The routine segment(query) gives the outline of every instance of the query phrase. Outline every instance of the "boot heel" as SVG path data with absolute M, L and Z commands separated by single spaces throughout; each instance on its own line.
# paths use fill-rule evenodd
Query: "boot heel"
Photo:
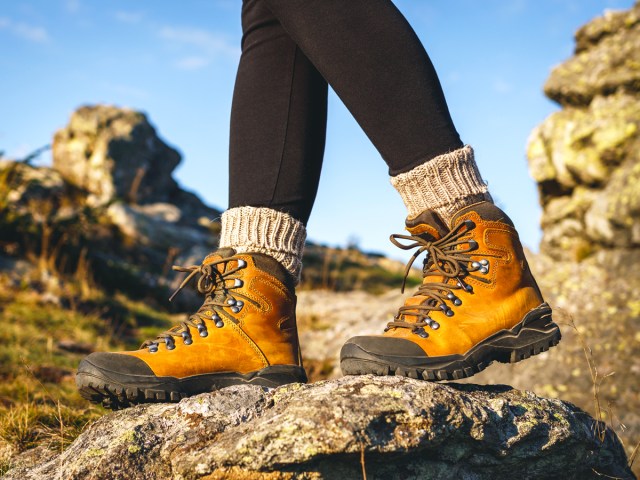
M 496 360 L 502 363 L 516 363 L 543 352 L 558 344 L 561 339 L 561 333 L 558 325 L 552 321 L 551 310 L 548 304 L 544 303 L 535 309 L 531 310 L 522 321 L 510 330 L 491 342 L 491 347 L 505 353 L 497 356 Z

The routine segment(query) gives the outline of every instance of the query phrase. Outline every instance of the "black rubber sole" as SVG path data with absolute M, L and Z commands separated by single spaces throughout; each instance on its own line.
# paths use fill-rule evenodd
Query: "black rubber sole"
M 398 357 L 394 355 L 393 360 L 382 355 L 369 352 L 357 344 L 348 342 L 343 347 L 341 353 L 341 368 L 344 375 L 372 374 L 377 375 L 396 375 L 432 381 L 462 379 L 478 373 L 495 361 L 503 363 L 515 363 L 541 353 L 558 344 L 561 339 L 560 329 L 552 320 L 550 307 L 545 303 L 527 313 L 524 319 L 511 329 L 498 332 L 475 346 L 463 355 L 453 355 L 434 357 L 406 357 L 402 363 L 398 362 Z
M 289 365 L 270 366 L 260 370 L 244 374 L 235 372 L 223 372 L 197 375 L 183 378 L 153 376 L 149 375 L 130 375 L 102 370 L 84 359 L 80 366 L 76 378 L 76 384 L 82 397 L 90 401 L 115 410 L 142 403 L 177 402 L 186 397 L 235 385 L 255 385 L 272 388 L 291 383 L 307 383 L 306 371 L 301 367 Z

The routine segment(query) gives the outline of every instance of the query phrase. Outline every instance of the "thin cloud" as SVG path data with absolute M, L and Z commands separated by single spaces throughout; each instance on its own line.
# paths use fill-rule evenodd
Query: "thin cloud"
M 525 13 L 528 8 L 529 4 L 528 0 L 513 0 L 505 5 L 503 12 L 510 16 L 516 16 Z
M 494 91 L 500 94 L 507 94 L 511 93 L 514 89 L 514 85 L 505 80 L 501 78 L 496 78 L 493 83 L 493 87 Z
M 35 26 L 22 22 L 15 22 L 8 18 L 4 17 L 0 17 L 0 30 L 4 30 L 16 36 L 29 41 L 37 43 L 47 43 L 50 39 L 48 32 L 42 27 Z
M 81 4 L 80 0 L 66 0 L 65 3 L 65 7 L 68 12 L 72 13 L 76 13 L 80 10 Z
M 118 21 L 123 23 L 132 24 L 137 24 L 143 19 L 144 15 L 142 12 L 137 12 L 125 11 L 121 11 L 123 10 L 114 12 L 114 18 Z
M 178 46 L 185 50 L 183 57 L 174 63 L 174 67 L 190 70 L 194 70 L 203 68 L 211 64 L 216 58 L 220 57 L 237 58 L 240 54 L 240 49 L 238 45 L 230 43 L 226 37 L 220 34 L 203 29 L 188 27 L 164 27 L 159 32 L 159 36 L 163 39 L 171 42 L 172 47 Z
M 211 59 L 209 58 L 198 56 L 192 56 L 188 57 L 185 57 L 175 62 L 174 64 L 177 68 L 187 70 L 197 70 L 206 67 L 211 63 Z

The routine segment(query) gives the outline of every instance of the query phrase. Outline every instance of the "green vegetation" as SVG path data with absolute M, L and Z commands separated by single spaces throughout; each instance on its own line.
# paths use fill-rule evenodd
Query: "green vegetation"
M 0 321 L 4 327 L 0 331 L 0 475 L 10 467 L 9 453 L 20 452 L 38 445 L 62 449 L 80 433 L 86 424 L 104 414 L 107 410 L 90 404 L 78 395 L 74 381 L 74 372 L 81 358 L 91 351 L 136 347 L 148 336 L 168 327 L 175 321 L 171 316 L 143 303 L 131 301 L 119 295 L 114 298 L 93 294 L 91 298 L 80 298 L 78 285 L 72 282 L 67 285 L 65 292 L 43 293 L 41 284 L 37 282 L 15 287 L 4 274 L 0 279 Z
M 301 288 L 306 290 L 315 289 L 325 289 L 335 291 L 366 291 L 370 293 L 379 294 L 394 288 L 399 289 L 402 284 L 404 276 L 403 270 L 404 266 L 399 262 L 395 262 L 380 255 L 362 252 L 356 248 L 331 248 L 312 245 L 306 248 L 303 262 L 304 266 L 302 277 Z M 410 289 L 422 282 L 416 271 L 412 270 L 407 279 L 406 286 Z

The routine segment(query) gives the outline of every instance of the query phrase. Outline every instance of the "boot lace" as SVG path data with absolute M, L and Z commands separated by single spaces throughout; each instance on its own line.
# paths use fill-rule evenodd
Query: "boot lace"
M 165 343 L 167 349 L 172 351 L 175 347 L 175 338 L 182 339 L 185 345 L 193 344 L 192 328 L 201 337 L 208 337 L 208 331 L 207 322 L 211 322 L 218 328 L 224 327 L 224 319 L 235 321 L 233 315 L 241 311 L 246 301 L 256 304 L 256 302 L 236 290 L 243 286 L 243 281 L 234 274 L 247 266 L 245 260 L 232 258 L 225 258 L 206 264 L 187 266 L 172 266 L 173 270 L 188 274 L 168 300 L 172 301 L 178 293 L 186 287 L 192 279 L 199 275 L 196 285 L 198 292 L 204 295 L 205 299 L 201 307 L 186 320 L 157 336 L 155 340 L 146 340 L 140 348 L 148 348 L 151 353 L 157 352 L 160 343 Z M 224 268 L 222 273 L 215 266 L 237 260 L 237 266 L 228 270 Z
M 423 277 L 439 277 L 439 281 L 424 281 L 412 297 L 424 297 L 419 304 L 402 306 L 393 320 L 386 325 L 385 332 L 392 328 L 408 328 L 423 338 L 429 337 L 424 326 L 436 331 L 441 324 L 431 318 L 430 314 L 435 311 L 442 311 L 448 318 L 456 314 L 450 304 L 455 307 L 462 305 L 462 300 L 459 296 L 461 291 L 473 294 L 473 287 L 466 281 L 471 278 L 488 285 L 492 281 L 484 276 L 489 273 L 489 261 L 485 258 L 476 261 L 471 258 L 474 251 L 478 249 L 478 243 L 470 237 L 476 225 L 472 220 L 465 220 L 438 240 L 430 241 L 418 235 L 405 235 L 395 234 L 390 237 L 391 243 L 404 250 L 417 249 L 407 264 L 405 269 L 402 290 L 404 292 L 407 277 L 414 262 L 419 255 L 426 251 L 426 257 L 423 264 Z M 415 321 L 407 321 L 406 316 L 415 317 Z M 486 257 L 496 257 L 498 255 L 482 254 Z

